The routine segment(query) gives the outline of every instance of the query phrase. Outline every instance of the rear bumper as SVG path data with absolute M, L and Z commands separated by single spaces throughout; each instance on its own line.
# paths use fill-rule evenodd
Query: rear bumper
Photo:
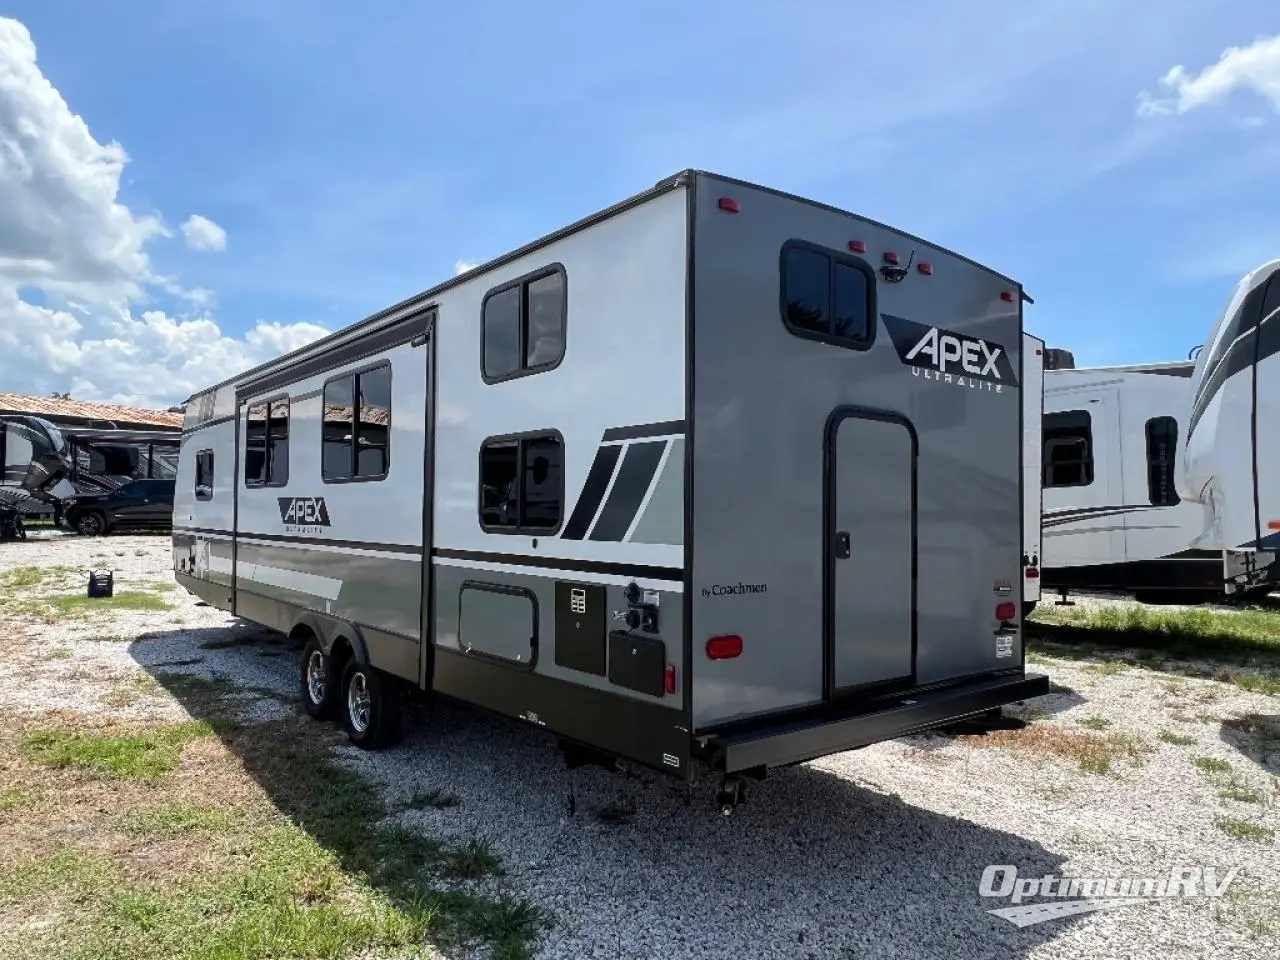
M 1018 701 L 1048 694 L 1050 681 L 1046 675 L 1022 673 L 978 680 L 922 692 L 903 694 L 869 703 L 756 724 L 744 729 L 712 734 L 707 743 L 712 764 L 728 773 L 764 767 L 774 767 L 801 762 L 944 725 Z

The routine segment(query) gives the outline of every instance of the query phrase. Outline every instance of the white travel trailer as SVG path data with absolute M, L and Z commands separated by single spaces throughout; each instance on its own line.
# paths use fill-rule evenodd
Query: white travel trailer
M 832 207 L 704 172 L 685 171 L 636 196 L 263 366 L 196 394 L 188 402 L 173 519 L 175 577 L 202 599 L 303 641 L 298 686 L 310 714 L 339 717 L 355 744 L 374 748 L 398 734 L 400 697 L 409 690 L 446 695 L 547 729 L 573 762 L 628 760 L 686 780 L 706 766 L 722 774 L 721 805 L 731 812 L 747 775 L 970 718 L 995 723 L 1002 705 L 1047 693 L 1048 678 L 1025 672 L 1022 639 L 1022 291 L 1019 283 L 938 246 Z
M 1192 400 L 1179 483 L 1181 495 L 1204 506 L 1205 517 L 1196 546 L 1225 551 L 1224 574 L 1229 593 L 1268 593 L 1280 577 L 1276 559 L 1280 544 L 1280 440 L 1275 425 L 1280 415 L 1280 260 L 1273 260 L 1248 273 L 1235 288 L 1196 361 L 1191 383 Z
M 1180 498 L 1174 482 L 1179 440 L 1190 410 L 1192 361 L 1075 369 L 1066 351 L 1052 351 L 1045 376 L 1043 436 L 1043 589 L 1052 591 L 1087 590 L 1128 592 L 1144 602 L 1197 602 L 1218 597 L 1223 592 L 1221 552 L 1191 546 L 1204 525 L 1201 505 Z

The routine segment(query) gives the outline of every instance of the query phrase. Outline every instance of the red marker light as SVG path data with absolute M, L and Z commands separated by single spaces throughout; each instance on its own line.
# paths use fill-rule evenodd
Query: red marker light
M 739 203 L 735 198 L 723 197 L 718 200 L 717 206 L 720 210 L 735 214 L 739 212 Z
M 709 659 L 716 660 L 735 658 L 741 654 L 743 647 L 742 637 L 735 635 L 711 637 L 706 644 L 706 654 Z
M 920 262 L 917 266 L 918 272 L 923 275 L 932 275 L 934 271 L 932 265 L 928 263 Z
M 1014 294 L 1010 291 L 1003 291 L 1000 296 L 1003 301 L 1008 302 L 1014 302 Z
M 665 671 L 665 690 L 667 694 L 676 694 L 676 667 L 672 664 L 667 664 Z
M 1040 575 L 1038 569 L 1034 568 L 1028 568 L 1026 575 L 1026 579 L 1038 579 Z
M 891 265 L 898 265 L 900 261 L 897 252 L 885 252 L 883 255 L 883 263 Z
M 996 618 L 1001 621 L 1010 621 L 1014 619 L 1016 615 L 1016 606 L 1011 602 L 1004 602 L 997 605 L 995 612 Z
M 848 248 L 851 252 L 858 253 L 865 253 L 867 248 L 865 242 L 860 240 L 851 240 L 848 244 Z

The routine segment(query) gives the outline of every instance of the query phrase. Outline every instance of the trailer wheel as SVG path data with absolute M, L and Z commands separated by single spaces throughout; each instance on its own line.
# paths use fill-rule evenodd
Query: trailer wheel
M 345 668 L 341 685 L 341 701 L 343 709 L 343 725 L 351 742 L 360 748 L 372 750 L 389 745 L 399 738 L 402 722 L 400 689 L 395 680 L 352 658 Z
M 305 645 L 301 659 L 300 679 L 301 697 L 304 709 L 309 715 L 318 719 L 331 719 L 337 715 L 341 695 L 340 676 L 335 675 L 335 663 L 324 651 L 318 640 L 313 637 Z

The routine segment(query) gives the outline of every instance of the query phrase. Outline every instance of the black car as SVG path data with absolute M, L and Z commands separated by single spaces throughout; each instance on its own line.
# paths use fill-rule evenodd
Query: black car
M 63 523 L 83 535 L 103 535 L 115 529 L 141 527 L 166 528 L 171 525 L 175 487 L 174 479 L 139 479 L 127 483 L 111 492 L 78 495 L 68 498 L 63 505 Z

